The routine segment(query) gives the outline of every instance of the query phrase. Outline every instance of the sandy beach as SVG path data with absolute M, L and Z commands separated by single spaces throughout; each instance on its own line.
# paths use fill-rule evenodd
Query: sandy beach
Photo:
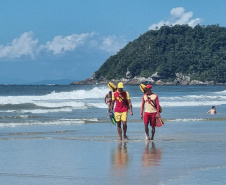
M 165 184 L 225 184 L 226 160 L 225 152 L 226 140 L 226 126 L 223 121 L 193 122 L 185 124 L 179 122 L 175 123 L 168 123 L 156 130 L 156 136 L 154 142 L 145 142 L 143 127 L 142 123 L 129 123 L 128 128 L 129 141 L 125 142 L 119 142 L 115 126 L 108 123 L 99 123 L 75 125 L 53 126 L 20 127 L 12 128 L 2 128 L 0 134 L 1 138 L 0 143 L 1 184 L 15 184 L 19 185 L 30 184 L 34 185 L 43 184 L 62 184 L 66 185 L 73 184 Z

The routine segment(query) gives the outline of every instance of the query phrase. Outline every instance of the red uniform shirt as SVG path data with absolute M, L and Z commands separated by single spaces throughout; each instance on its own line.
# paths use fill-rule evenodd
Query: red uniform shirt
M 116 103 L 115 108 L 115 112 L 127 112 L 128 110 L 128 103 L 129 105 L 128 101 L 130 98 L 129 93 L 125 91 L 121 92 L 121 93 L 118 91 L 114 92 L 113 95 L 112 100 L 115 100 Z

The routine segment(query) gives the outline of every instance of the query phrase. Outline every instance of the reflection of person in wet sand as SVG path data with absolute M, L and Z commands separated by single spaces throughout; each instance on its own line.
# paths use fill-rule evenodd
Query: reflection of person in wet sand
M 155 149 L 155 145 L 153 141 L 152 143 L 152 147 L 153 148 L 149 149 L 149 143 L 151 142 L 147 142 L 146 145 L 144 153 L 142 157 L 142 165 L 143 167 L 147 167 L 159 165 L 161 159 L 161 155 L 162 151 L 160 149 L 156 148 Z
M 114 165 L 116 169 L 124 169 L 126 167 L 128 160 L 127 147 L 125 142 L 122 147 L 122 142 L 120 142 L 116 151 L 114 159 Z

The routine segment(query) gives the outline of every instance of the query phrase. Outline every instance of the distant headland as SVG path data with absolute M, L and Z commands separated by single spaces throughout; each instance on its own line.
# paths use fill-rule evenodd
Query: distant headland
M 78 82 L 71 82 L 71 85 L 80 84 L 105 84 L 111 81 L 116 83 L 120 81 L 124 82 L 126 84 L 132 84 L 149 83 L 159 85 L 226 85 L 226 28 L 218 25 L 202 26 L 198 25 L 193 28 L 187 25 L 176 25 L 174 26 L 163 26 L 159 29 L 148 31 L 133 41 L 130 42 L 115 55 L 109 57 L 97 71 L 93 73 L 92 77 Z

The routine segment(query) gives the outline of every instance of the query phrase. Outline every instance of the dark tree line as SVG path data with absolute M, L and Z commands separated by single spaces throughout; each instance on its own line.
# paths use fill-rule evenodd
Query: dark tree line
M 130 70 L 131 78 L 137 76 L 148 77 L 156 72 L 166 80 L 171 80 L 175 78 L 175 73 L 183 73 L 184 75 L 188 75 L 193 79 L 204 81 L 208 81 L 213 80 L 217 82 L 226 82 L 226 28 L 218 25 L 202 26 L 198 25 L 193 28 L 186 25 L 177 25 L 173 26 L 163 26 L 158 30 L 151 30 L 145 33 L 138 38 L 128 44 L 115 55 L 108 58 L 104 64 L 95 73 L 95 77 L 97 80 L 103 77 L 109 79 L 118 79 L 126 77 L 126 72 Z

